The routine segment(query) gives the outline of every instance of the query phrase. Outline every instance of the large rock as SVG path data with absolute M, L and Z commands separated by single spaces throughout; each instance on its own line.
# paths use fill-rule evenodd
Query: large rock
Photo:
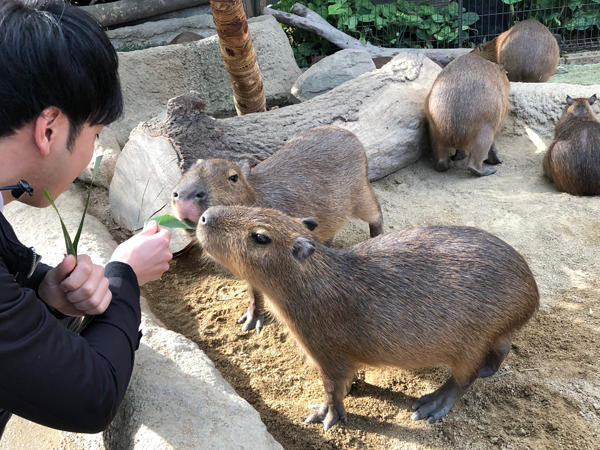
M 110 192 L 111 213 L 117 222 L 130 229 L 139 228 L 143 217 L 170 204 L 170 195 L 182 172 L 186 170 L 199 158 L 224 158 L 234 160 L 245 158 L 255 164 L 265 159 L 282 147 L 289 138 L 302 131 L 320 125 L 329 124 L 348 129 L 356 134 L 365 147 L 369 163 L 369 175 L 371 179 L 381 178 L 419 159 L 428 147 L 422 106 L 428 91 L 441 68 L 430 59 L 414 53 L 402 53 L 381 69 L 365 74 L 307 102 L 263 113 L 217 120 L 203 113 L 204 101 L 195 92 L 170 100 L 165 118 L 141 125 L 133 132 L 119 159 Z
M 110 129 L 105 127 L 100 134 L 95 143 L 93 159 L 77 178 L 87 183 L 91 182 L 96 158 L 101 155 L 103 156 L 94 181 L 94 186 L 101 186 L 108 189 L 112 180 L 117 160 L 121 152 L 121 148 L 118 142 L 116 134 Z
M 119 71 L 124 97 L 124 117 L 110 126 L 117 134 L 120 145 L 125 144 L 132 129 L 143 121 L 148 121 L 163 111 L 169 99 L 193 90 L 200 92 L 206 99 L 206 110 L 208 114 L 221 117 L 235 115 L 231 82 L 223 62 L 217 35 L 184 45 L 173 45 L 119 54 Z M 287 36 L 273 16 L 262 16 L 248 21 L 251 36 L 261 73 L 268 106 L 285 104 L 289 99 L 292 86 L 301 73 L 296 63 Z
M 247 402 L 239 397 L 196 344 L 180 335 L 165 329 L 149 311 L 142 298 L 142 328 L 144 335 L 137 353 L 133 375 L 124 401 L 113 423 L 104 433 L 90 435 L 60 432 L 17 418 L 12 418 L 0 444 L 2 450 L 25 448 L 48 450 L 58 448 L 65 450 L 122 450 L 232 449 L 283 449 L 267 431 L 258 414 Z M 20 239 L 28 245 L 33 245 L 47 264 L 56 265 L 63 259 L 64 245 L 61 228 L 55 211 L 51 208 L 39 209 L 13 202 L 5 207 L 4 213 L 13 224 Z M 106 264 L 117 245 L 103 224 L 88 214 L 82 233 L 79 252 L 89 254 L 97 264 Z M 83 211 L 85 191 L 72 186 L 68 192 L 58 197 L 56 202 L 68 230 L 76 230 Z
M 298 101 L 305 101 L 328 92 L 338 86 L 365 73 L 375 70 L 376 66 L 368 52 L 363 50 L 345 49 L 339 51 L 334 54 L 323 59 L 311 67 L 300 76 L 292 88 L 291 93 Z
M 129 50 L 133 48 L 151 45 L 165 45 L 182 32 L 193 32 L 205 37 L 213 36 L 217 34 L 215 25 L 211 14 L 203 14 L 190 17 L 182 18 L 175 18 L 164 20 L 147 22 L 139 25 L 122 27 L 107 31 L 107 34 L 113 45 L 118 51 Z

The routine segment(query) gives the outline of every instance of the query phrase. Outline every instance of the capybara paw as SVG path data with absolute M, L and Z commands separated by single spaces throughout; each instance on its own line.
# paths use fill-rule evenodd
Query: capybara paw
M 443 172 L 448 170 L 450 166 L 448 160 L 441 160 L 436 164 L 435 169 L 438 171 Z
M 418 410 L 410 417 L 414 420 L 421 420 L 427 418 L 427 423 L 432 424 L 446 415 L 453 405 L 456 400 L 439 394 L 436 392 L 421 397 L 411 408 Z
M 483 161 L 483 162 L 487 164 L 494 165 L 502 164 L 504 162 L 496 155 L 489 155 L 487 159 Z
M 238 320 L 237 324 L 244 323 L 241 331 L 248 331 L 254 329 L 256 329 L 257 334 L 259 334 L 263 327 L 264 318 L 263 314 L 257 315 L 247 312 Z
M 461 149 L 457 149 L 454 155 L 452 157 L 451 155 L 451 160 L 455 161 L 459 161 L 463 159 L 467 156 L 465 151 Z
M 347 421 L 347 416 L 343 404 L 337 407 L 333 405 L 327 405 L 324 403 L 320 404 L 309 405 L 308 407 L 316 412 L 311 415 L 305 420 L 305 424 L 320 422 L 324 423 L 324 431 L 330 429 L 340 418 L 345 424 Z
M 482 166 L 482 168 L 478 169 L 474 167 L 469 167 L 469 171 L 474 175 L 482 177 L 483 176 L 487 176 L 495 173 L 496 169 L 490 166 Z

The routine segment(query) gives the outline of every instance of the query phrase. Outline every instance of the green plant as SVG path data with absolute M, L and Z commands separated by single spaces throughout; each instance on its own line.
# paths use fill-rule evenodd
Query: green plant
M 88 189 L 88 194 L 81 220 L 74 240 L 72 240 L 61 217 L 57 207 L 54 202 L 47 188 L 44 191 L 44 195 L 53 207 L 58 215 L 61 225 L 65 241 L 67 255 L 74 255 L 76 262 L 77 260 L 77 249 L 83 226 L 89 203 L 93 184 L 96 175 L 102 158 L 102 154 L 96 158 L 94 168 L 90 185 Z M 76 333 L 81 333 L 93 318 L 95 316 L 86 315 Z
M 176 228 L 191 229 L 196 230 L 196 225 L 192 222 L 188 220 L 181 221 L 175 217 L 171 215 L 163 215 L 146 220 L 144 224 L 145 226 L 152 220 L 156 221 L 158 226 L 162 226 L 168 228 Z

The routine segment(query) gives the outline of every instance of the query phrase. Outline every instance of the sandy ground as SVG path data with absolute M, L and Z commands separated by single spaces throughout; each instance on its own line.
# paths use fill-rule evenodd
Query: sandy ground
M 494 175 L 479 179 L 468 174 L 465 161 L 455 163 L 449 172 L 437 173 L 428 157 L 373 184 L 383 208 L 386 230 L 433 224 L 476 226 L 501 237 L 524 255 L 536 277 L 541 297 L 541 309 L 516 336 L 508 358 L 496 376 L 478 381 L 441 421 L 433 425 L 410 420 L 414 399 L 437 388 L 449 374 L 445 368 L 416 371 L 364 367 L 345 402 L 349 420 L 324 433 L 321 424 L 303 425 L 303 421 L 310 413 L 306 405 L 320 402 L 322 385 L 316 370 L 307 363 L 284 327 L 269 321 L 261 334 L 242 332 L 236 321 L 248 307 L 244 283 L 200 264 L 197 252 L 191 251 L 177 258 L 161 280 L 143 287 L 153 312 L 170 328 L 192 339 L 204 350 L 234 389 L 258 410 L 269 431 L 286 449 L 353 449 L 357 448 L 420 449 L 527 449 L 600 449 L 600 201 L 599 197 L 579 198 L 557 192 L 544 176 L 541 165 L 544 148 L 537 148 L 525 133 L 519 136 L 500 135 L 498 143 L 503 163 Z M 368 237 L 368 225 L 352 221 L 336 236 L 334 247 L 350 246 Z

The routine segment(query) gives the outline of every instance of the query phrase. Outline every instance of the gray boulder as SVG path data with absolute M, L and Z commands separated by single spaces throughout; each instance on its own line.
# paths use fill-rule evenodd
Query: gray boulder
M 363 50 L 346 49 L 338 51 L 334 54 L 323 59 L 311 67 L 299 77 L 291 90 L 291 94 L 299 101 L 305 101 L 327 92 L 340 85 L 365 73 L 375 70 L 376 66 L 368 52 Z
M 114 421 L 105 432 L 93 435 L 60 432 L 16 418 L 10 420 L 0 445 L 2 449 L 30 448 L 43 449 L 59 448 L 65 450 L 110 450 L 244 449 L 278 450 L 282 448 L 267 431 L 257 411 L 237 395 L 195 343 L 176 333 L 166 330 L 148 309 L 142 298 L 142 328 L 144 335 L 139 348 L 131 381 L 125 398 Z M 56 265 L 64 258 L 64 242 L 58 217 L 52 208 L 39 209 L 14 202 L 6 206 L 4 212 L 9 221 L 18 225 L 15 229 L 20 239 L 41 254 L 45 263 Z M 89 255 L 98 264 L 106 264 L 117 245 L 103 225 L 92 216 L 87 215 L 78 250 Z M 76 231 L 83 209 L 85 191 L 73 186 L 69 191 L 59 196 L 56 202 L 68 230 Z M 39 224 L 44 224 L 42 233 Z
M 95 143 L 93 158 L 90 163 L 77 178 L 83 181 L 89 183 L 92 178 L 95 161 L 98 156 L 102 155 L 103 157 L 94 181 L 94 185 L 104 187 L 108 189 L 112 180 L 117 160 L 121 152 L 121 148 L 118 142 L 116 134 L 110 129 L 105 127 L 100 134 Z
M 150 120 L 164 110 L 169 99 L 193 90 L 200 92 L 206 99 L 206 112 L 212 116 L 221 117 L 235 115 L 231 82 L 223 62 L 217 35 L 183 45 L 172 45 L 125 53 L 119 52 L 119 72 L 123 89 L 124 101 L 124 117 L 109 127 L 116 132 L 120 144 L 125 145 L 131 131 L 141 122 Z M 249 20 L 249 28 L 261 73 L 268 106 L 284 104 L 289 100 L 291 87 L 301 73 L 296 63 L 288 38 L 277 21 L 271 16 L 262 16 Z
M 148 22 L 139 25 L 122 27 L 107 31 L 107 34 L 113 45 L 118 51 L 126 50 L 138 47 L 153 45 L 165 45 L 182 32 L 193 32 L 206 37 L 216 35 L 216 27 L 211 14 L 202 14 L 184 18 L 175 18 L 164 20 Z

